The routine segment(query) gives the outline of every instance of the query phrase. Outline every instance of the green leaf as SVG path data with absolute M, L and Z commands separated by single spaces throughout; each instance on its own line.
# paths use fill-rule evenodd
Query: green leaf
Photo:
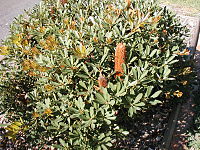
M 89 76 L 81 74 L 77 74 L 78 77 L 83 78 L 89 78 Z
M 7 127 L 9 125 L 7 124 L 0 124 L 0 127 Z
M 171 72 L 171 71 L 168 67 L 167 65 L 164 70 L 164 77 L 167 77 Z
M 108 148 L 103 144 L 101 144 L 102 149 L 104 150 L 108 150 Z
M 86 84 L 82 81 L 79 82 L 80 86 L 81 86 L 85 89 L 87 89 L 87 88 Z
M 151 93 L 153 88 L 155 87 L 152 86 L 148 86 L 147 90 L 145 94 L 145 97 L 149 97 Z
M 143 102 L 141 102 L 134 105 L 140 107 L 145 106 L 145 103 Z
M 135 97 L 134 104 L 135 104 L 139 102 L 143 96 L 143 93 L 139 93 L 136 98 Z
M 133 107 L 130 107 L 128 111 L 128 116 L 132 117 L 134 112 L 135 111 Z
M 148 102 L 152 105 L 156 105 L 160 103 L 162 103 L 162 102 L 158 100 L 156 100 Z
M 145 70 L 142 75 L 141 75 L 139 79 L 141 80 L 142 79 L 148 74 L 148 70 Z
M 61 145 L 65 147 L 66 146 L 67 146 L 64 140 L 60 138 L 59 139 L 59 143 L 60 141 Z
M 154 50 L 151 52 L 150 57 L 152 57 L 156 54 L 157 50 L 156 48 L 155 50 Z
M 111 147 L 112 147 L 112 143 L 106 143 L 106 146 Z
M 98 93 L 95 94 L 96 98 L 96 101 L 100 104 L 105 104 L 106 102 L 106 101 L 102 95 Z
M 100 65 L 103 63 L 107 56 L 109 51 L 109 48 L 108 47 L 104 47 L 104 55 L 103 55 L 101 60 Z
M 62 149 L 65 148 L 59 145 L 53 144 L 55 145 L 51 145 L 55 148 Z
M 162 92 L 162 90 L 160 90 L 156 92 L 151 96 L 151 98 L 155 98 L 159 96 Z
M 122 134 L 127 135 L 130 133 L 127 131 L 123 131 Z

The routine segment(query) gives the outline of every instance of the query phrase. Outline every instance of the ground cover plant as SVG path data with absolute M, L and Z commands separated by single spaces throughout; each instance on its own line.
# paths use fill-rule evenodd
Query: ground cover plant
M 176 17 L 167 10 L 161 8 L 151 1 L 143 0 L 67 0 L 56 1 L 54 0 L 44 0 L 31 11 L 17 18 L 11 26 L 11 34 L 2 44 L 0 53 L 5 56 L 0 65 L 1 69 L 0 90 L 1 88 L 0 106 L 9 123 L 5 128 L 6 132 L 5 136 L 13 140 L 19 148 L 27 147 L 36 149 L 53 147 L 60 149 L 108 149 L 113 146 L 116 138 L 125 136 L 129 133 L 119 125 L 117 119 L 122 118 L 135 117 L 137 113 L 150 109 L 152 105 L 163 103 L 165 99 L 178 99 L 184 95 L 180 87 L 184 85 L 188 85 L 188 80 L 185 76 L 192 72 L 191 68 L 186 62 L 184 55 L 189 55 L 189 51 L 185 47 L 183 42 L 186 28 L 181 26 Z

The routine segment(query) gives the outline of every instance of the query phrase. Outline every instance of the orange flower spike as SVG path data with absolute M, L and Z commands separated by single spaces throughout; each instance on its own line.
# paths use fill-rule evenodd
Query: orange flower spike
M 115 61 L 114 59 L 115 64 L 114 68 L 116 72 L 115 77 L 118 76 L 122 76 L 123 71 L 124 73 L 122 66 L 122 64 L 126 63 L 125 62 L 126 52 L 126 48 L 124 44 L 122 43 L 121 43 L 117 44 L 117 45 L 115 53 Z
M 125 0 L 128 8 L 129 8 L 131 4 L 131 0 Z
M 98 83 L 99 87 L 105 87 L 103 88 L 107 87 L 107 80 L 101 73 L 98 79 Z
M 32 116 L 34 117 L 32 118 L 37 118 L 41 116 L 36 112 L 33 112 Z

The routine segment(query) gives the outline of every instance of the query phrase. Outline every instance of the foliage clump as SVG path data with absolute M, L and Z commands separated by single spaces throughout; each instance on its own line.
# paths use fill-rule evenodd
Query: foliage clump
M 178 55 L 185 55 L 183 48 L 184 48 L 183 39 L 186 29 L 180 25 L 174 15 L 166 10 L 159 7 L 151 1 L 145 0 L 66 0 L 57 1 L 53 0 L 44 0 L 31 11 L 17 18 L 11 27 L 11 34 L 4 42 L 4 46 L 1 47 L 1 54 L 5 55 L 4 59 L 1 63 L 1 109 L 6 113 L 6 117 L 13 123 L 5 129 L 9 131 L 8 137 L 14 139 L 19 139 L 23 137 L 30 147 L 53 147 L 63 149 L 107 149 L 113 145 L 115 137 L 129 134 L 117 125 L 117 119 L 119 112 L 123 111 L 124 117 L 134 117 L 137 113 L 149 108 L 153 105 L 163 102 L 165 98 L 169 99 L 174 96 L 181 97 L 183 93 L 180 93 L 177 79 L 180 72 L 177 68 L 178 64 L 183 63 Z M 17 122 L 21 126 L 14 126 Z M 171 89 L 172 84 L 175 89 Z M 176 95 L 172 94 L 176 91 Z

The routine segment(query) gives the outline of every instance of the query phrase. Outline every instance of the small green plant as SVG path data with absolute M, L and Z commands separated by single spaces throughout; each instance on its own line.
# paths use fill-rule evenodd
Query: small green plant
M 0 63 L 1 71 L 0 87 L 1 91 L 1 109 L 5 112 L 6 116 L 11 123 L 11 126 L 21 119 L 24 124 L 16 128 L 20 130 L 5 128 L 12 133 L 14 139 L 24 138 L 29 147 L 34 148 L 54 147 L 60 149 L 79 149 L 83 150 L 96 149 L 109 149 L 114 143 L 114 139 L 118 136 L 128 135 L 128 132 L 123 130 L 117 123 L 116 120 L 119 111 L 123 110 L 125 117 L 129 116 L 134 117 L 137 113 L 149 108 L 153 105 L 163 102 L 164 98 L 181 97 L 184 93 L 180 92 L 178 76 L 182 73 L 179 63 L 184 63 L 179 55 L 188 55 L 184 48 L 183 40 L 186 30 L 170 12 L 155 5 L 154 2 L 145 0 L 133 1 L 116 0 L 112 1 L 108 0 L 68 0 L 66 1 L 44 0 L 30 12 L 17 18 L 11 27 L 11 33 L 1 48 L 1 54 L 5 55 L 4 60 Z M 171 85 L 175 85 L 175 89 L 171 89 Z

